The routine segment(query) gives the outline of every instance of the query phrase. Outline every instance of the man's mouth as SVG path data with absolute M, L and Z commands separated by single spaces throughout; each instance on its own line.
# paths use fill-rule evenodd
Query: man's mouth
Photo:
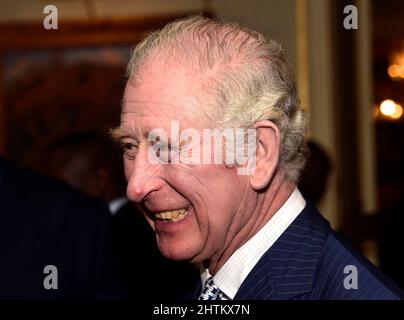
M 157 213 L 154 214 L 154 217 L 157 219 L 167 222 L 175 222 L 179 221 L 183 219 L 187 216 L 188 212 L 188 209 L 184 208 L 181 209 L 168 211 L 164 211 Z

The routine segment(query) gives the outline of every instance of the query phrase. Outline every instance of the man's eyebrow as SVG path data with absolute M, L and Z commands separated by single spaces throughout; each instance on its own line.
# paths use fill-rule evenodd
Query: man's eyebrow
M 134 140 L 138 143 L 138 140 L 136 136 L 129 130 L 119 126 L 119 127 L 114 128 L 110 129 L 109 134 L 113 140 L 119 143 L 121 143 L 123 139 L 125 139 L 129 138 Z M 167 144 L 168 147 L 172 147 L 172 139 L 168 135 L 167 139 L 159 135 L 157 141 Z M 179 147 L 183 147 L 184 145 L 184 141 L 180 141 Z M 144 136 L 149 137 L 149 132 L 146 132 Z
M 114 141 L 120 142 L 124 139 L 126 138 L 130 138 L 136 140 L 137 142 L 137 140 L 134 134 L 126 129 L 125 129 L 121 127 L 115 127 L 117 128 L 112 128 L 109 133 L 111 137 Z

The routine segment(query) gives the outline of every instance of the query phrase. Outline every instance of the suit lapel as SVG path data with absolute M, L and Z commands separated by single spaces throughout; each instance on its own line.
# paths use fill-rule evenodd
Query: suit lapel
M 182 300 L 197 300 L 202 289 L 202 286 L 200 278 L 198 273 L 198 276 L 195 280 L 193 284 L 190 288 L 190 289 L 185 292 L 184 293 L 184 294 L 179 297 L 181 301 Z
M 323 246 L 330 232 L 330 228 L 328 223 L 309 203 L 268 251 L 264 255 L 246 278 L 236 295 L 235 300 L 242 300 L 289 299 L 311 291 L 315 280 L 317 267 Z

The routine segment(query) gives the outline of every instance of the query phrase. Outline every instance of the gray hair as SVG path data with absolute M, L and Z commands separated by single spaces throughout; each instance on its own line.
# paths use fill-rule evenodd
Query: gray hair
M 276 124 L 281 133 L 281 146 L 279 166 L 284 172 L 286 179 L 291 182 L 297 182 L 299 175 L 305 164 L 307 157 L 307 149 L 305 138 L 307 123 L 306 116 L 300 105 L 297 93 L 294 74 L 287 62 L 282 47 L 274 41 L 268 40 L 258 32 L 241 27 L 234 23 L 220 22 L 198 16 L 192 16 L 168 24 L 162 29 L 152 33 L 141 42 L 134 50 L 127 69 L 129 79 L 135 81 L 141 77 L 140 68 L 149 62 L 158 61 L 176 64 L 187 65 L 196 77 L 200 79 L 201 89 L 205 101 L 211 99 L 204 109 L 207 116 L 216 126 L 250 128 L 259 120 L 269 120 Z

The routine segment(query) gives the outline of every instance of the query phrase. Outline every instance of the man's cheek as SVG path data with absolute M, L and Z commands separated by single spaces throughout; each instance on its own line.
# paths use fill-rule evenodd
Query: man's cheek
M 132 169 L 132 165 L 129 161 L 128 159 L 124 159 L 123 162 L 124 160 L 124 174 L 127 182 L 128 180 L 129 182 L 130 176 L 131 178 Z

